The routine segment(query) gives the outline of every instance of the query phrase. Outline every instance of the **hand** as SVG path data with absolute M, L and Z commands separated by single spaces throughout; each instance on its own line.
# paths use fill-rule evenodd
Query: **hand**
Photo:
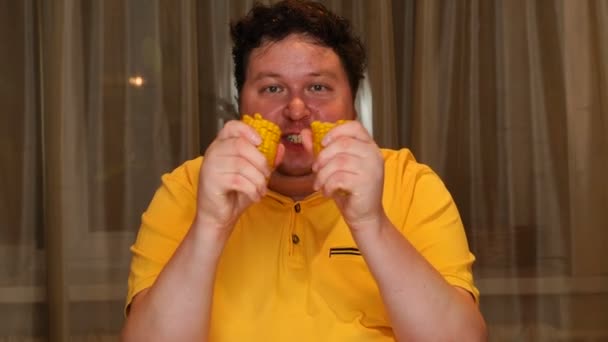
M 241 213 L 251 204 L 258 201 L 267 193 L 267 180 L 272 172 L 264 156 L 256 147 L 262 141 L 255 129 L 240 121 L 234 120 L 227 123 L 206 151 L 200 171 L 197 201 L 197 215 L 196 220 L 206 229 L 212 229 L 219 237 L 227 238 Z M 283 154 L 284 148 L 281 144 L 276 158 Z
M 358 121 L 352 121 L 338 126 L 328 132 L 323 141 L 324 148 L 319 154 L 313 165 L 313 171 L 317 173 L 314 185 L 314 190 L 321 190 L 325 196 L 331 196 L 335 201 L 349 227 L 353 230 L 363 229 L 372 224 L 378 225 L 386 218 L 382 204 L 382 197 L 384 181 L 384 160 L 378 147 L 365 128 Z

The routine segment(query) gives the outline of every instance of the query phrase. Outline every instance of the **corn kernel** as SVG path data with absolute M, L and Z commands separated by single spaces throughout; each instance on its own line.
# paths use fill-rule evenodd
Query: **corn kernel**
M 311 126 L 313 137 L 313 149 L 315 156 L 321 151 L 323 147 L 321 143 L 325 135 L 333 128 L 348 121 L 349 120 L 339 120 L 334 123 L 330 122 L 312 121 Z
M 263 140 L 261 144 L 256 148 L 265 155 L 268 164 L 270 168 L 274 168 L 274 163 L 276 156 L 277 150 L 281 135 L 281 130 L 276 124 L 263 118 L 259 113 L 255 113 L 253 117 L 245 114 L 241 120 L 255 129 Z

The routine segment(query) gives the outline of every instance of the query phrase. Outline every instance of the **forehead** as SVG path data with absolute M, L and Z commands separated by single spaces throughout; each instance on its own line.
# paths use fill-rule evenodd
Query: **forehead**
M 247 73 L 249 77 L 260 71 L 267 71 L 282 72 L 290 74 L 297 73 L 298 71 L 311 72 L 315 69 L 321 69 L 332 70 L 338 73 L 344 73 L 344 69 L 339 57 L 332 48 L 320 44 L 312 38 L 301 34 L 292 34 L 281 40 L 277 41 L 264 41 L 260 47 L 252 50 L 249 60 Z

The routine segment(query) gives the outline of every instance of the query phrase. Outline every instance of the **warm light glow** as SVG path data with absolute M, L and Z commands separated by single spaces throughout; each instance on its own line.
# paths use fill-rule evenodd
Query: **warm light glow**
M 143 77 L 139 76 L 134 76 L 129 78 L 129 84 L 130 84 L 135 87 L 139 87 L 143 86 L 144 82 L 144 81 Z

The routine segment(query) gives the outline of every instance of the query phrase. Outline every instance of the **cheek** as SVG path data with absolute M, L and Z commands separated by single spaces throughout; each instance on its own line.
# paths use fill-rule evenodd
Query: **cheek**
M 318 120 L 325 121 L 334 122 L 340 119 L 355 119 L 355 111 L 353 106 L 350 102 L 336 101 L 317 101 L 309 103 L 309 108 L 315 113 L 319 116 Z
M 255 106 L 254 99 L 256 99 L 252 96 L 251 91 L 249 91 L 245 88 L 244 88 L 239 95 L 239 110 L 243 113 L 250 114 Z
M 259 113 L 267 120 L 271 121 L 280 126 L 284 125 L 283 124 L 283 112 L 284 106 L 279 105 L 266 101 L 250 101 L 247 107 L 240 107 L 244 114 L 246 110 L 250 113 Z
M 282 102 L 277 99 L 266 99 L 258 95 L 257 92 L 242 92 L 240 99 L 240 108 L 241 112 L 246 113 L 254 113 L 258 112 L 267 118 L 270 116 L 274 116 L 283 106 Z

